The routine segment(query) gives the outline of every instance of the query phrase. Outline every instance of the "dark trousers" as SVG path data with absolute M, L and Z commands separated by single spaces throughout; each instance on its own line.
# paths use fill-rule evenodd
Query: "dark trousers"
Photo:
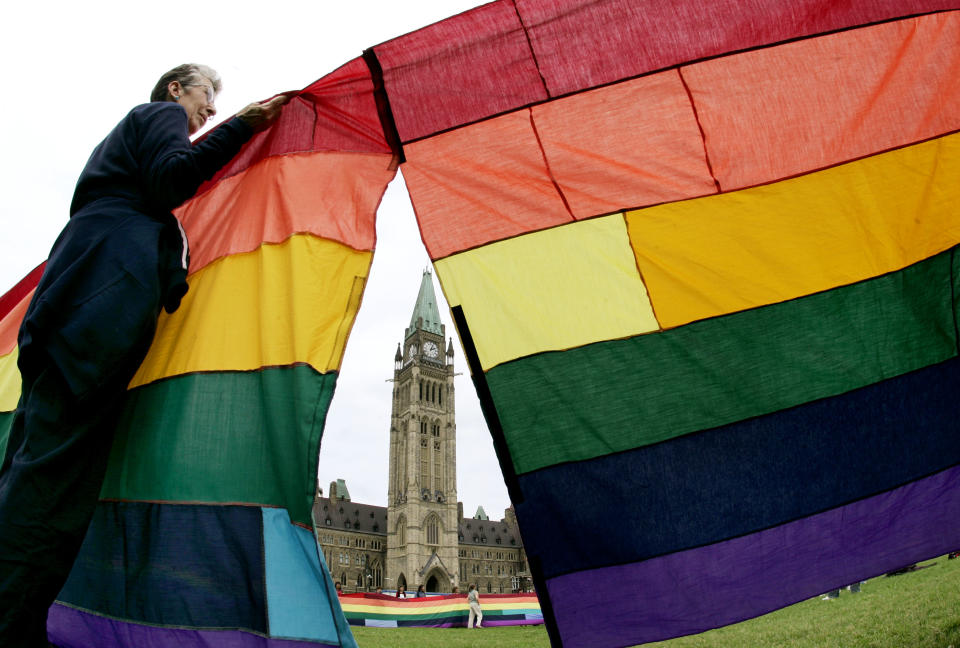
M 0 475 L 0 645 L 4 648 L 47 648 L 46 622 L 48 609 L 65 583 L 79 550 L 94 511 L 105 474 L 120 404 L 125 392 L 125 383 L 118 382 L 83 398 L 74 395 L 55 366 L 48 360 L 24 357 L 22 353 L 19 362 L 23 380 L 21 400 L 14 417 Z

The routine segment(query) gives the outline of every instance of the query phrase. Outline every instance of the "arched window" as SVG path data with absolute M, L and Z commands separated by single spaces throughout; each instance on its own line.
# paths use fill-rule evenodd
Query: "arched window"
M 419 382 L 419 400 L 422 401 L 424 396 L 423 393 L 423 382 L 421 379 Z
M 405 546 L 405 530 L 406 522 L 405 517 L 401 517 L 397 523 L 396 530 L 397 546 Z
M 439 390 L 438 399 L 438 404 L 441 405 L 443 404 L 442 393 L 443 395 L 443 387 Z
M 439 529 L 440 527 L 439 520 L 436 515 L 432 514 L 427 517 L 425 524 L 426 532 L 426 540 L 427 544 L 435 545 L 439 544 Z

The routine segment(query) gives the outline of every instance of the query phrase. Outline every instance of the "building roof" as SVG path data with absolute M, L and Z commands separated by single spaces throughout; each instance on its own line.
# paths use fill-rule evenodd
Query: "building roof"
M 440 314 L 433 286 L 432 273 L 429 269 L 424 269 L 420 288 L 409 326 L 406 330 L 405 337 L 409 337 L 417 329 L 443 336 L 444 332 L 440 319 Z
M 488 547 L 495 547 L 518 548 L 523 547 L 518 530 L 505 520 L 495 521 L 475 519 L 464 519 L 460 522 L 458 531 L 461 545 L 476 545 Z
M 384 535 L 387 533 L 387 507 L 361 504 L 339 499 L 332 501 L 328 498 L 323 497 L 315 499 L 314 506 L 314 519 L 318 529 L 344 530 Z

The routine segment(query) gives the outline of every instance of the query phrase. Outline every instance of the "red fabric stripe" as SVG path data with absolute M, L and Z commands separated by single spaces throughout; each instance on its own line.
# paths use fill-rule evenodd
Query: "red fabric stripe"
M 432 133 L 548 98 L 538 71 L 525 33 L 512 3 L 500 1 L 485 5 L 377 46 L 373 48 L 382 67 L 384 82 L 401 140 L 406 142 Z
M 4 295 L 0 296 L 0 321 L 28 294 L 37 286 L 46 264 L 45 260 L 28 274 Z
M 391 150 L 383 134 L 373 94 L 373 83 L 365 62 L 359 56 L 298 92 L 294 93 L 277 121 L 268 129 L 256 134 L 231 161 L 210 180 L 200 187 L 196 195 L 200 195 L 222 179 L 239 173 L 268 157 L 300 152 L 329 151 L 391 154 Z
M 663 2 L 659 0 L 499 0 L 377 46 L 375 50 L 383 68 L 385 84 L 402 141 L 406 142 L 538 102 L 684 63 L 784 41 L 910 15 L 958 8 L 957 0 L 878 0 L 840 3 L 833 0 L 732 0 Z
M 919 13 L 958 8 L 956 0 L 877 0 L 857 2 L 837 2 L 833 0 L 797 0 L 793 2 L 778 0 L 727 0 L 666 2 L 652 0 L 515 0 L 525 23 L 531 27 L 531 40 L 551 95 L 569 93 L 690 61 L 778 42 Z

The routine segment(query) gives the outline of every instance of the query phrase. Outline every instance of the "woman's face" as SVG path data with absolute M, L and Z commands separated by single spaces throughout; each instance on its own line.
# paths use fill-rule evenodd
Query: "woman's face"
M 186 110 L 188 118 L 188 131 L 191 135 L 197 132 L 209 118 L 216 114 L 215 101 L 215 94 L 212 83 L 207 79 L 200 77 L 195 81 L 182 85 L 178 82 L 171 82 L 169 89 L 171 95 L 177 98 L 177 102 Z

